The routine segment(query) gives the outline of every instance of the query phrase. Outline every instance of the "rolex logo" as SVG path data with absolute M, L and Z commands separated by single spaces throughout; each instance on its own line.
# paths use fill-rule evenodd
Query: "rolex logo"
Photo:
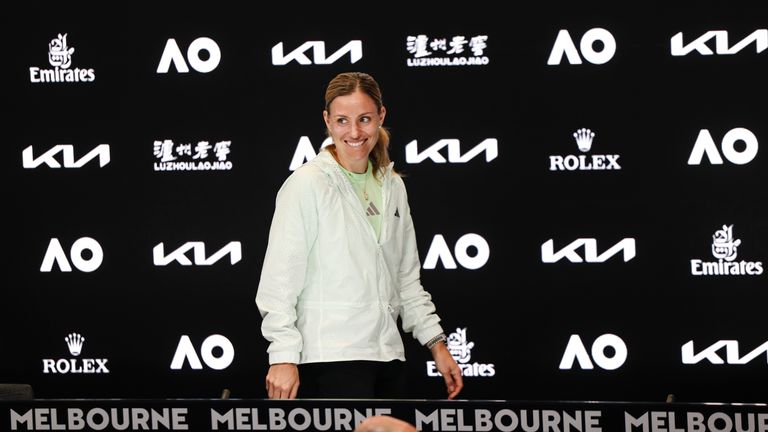
M 549 156 L 549 171 L 592 171 L 615 170 L 621 170 L 619 159 L 620 155 L 614 154 L 570 154 L 566 155 L 553 155 Z M 587 128 L 582 128 L 575 131 L 572 135 L 581 153 L 585 153 L 591 150 L 596 133 Z
M 573 133 L 573 135 L 576 141 L 578 147 L 580 151 L 585 152 L 590 150 L 595 133 L 590 130 L 591 129 L 582 128 Z
M 111 371 L 107 368 L 108 359 L 104 358 L 48 358 L 42 360 L 44 374 L 107 374 Z M 80 333 L 70 333 L 64 339 L 68 349 L 72 357 L 78 357 L 81 353 L 85 339 Z
M 66 342 L 70 352 L 74 356 L 78 356 L 80 355 L 85 338 L 77 333 L 72 333 L 65 337 Z

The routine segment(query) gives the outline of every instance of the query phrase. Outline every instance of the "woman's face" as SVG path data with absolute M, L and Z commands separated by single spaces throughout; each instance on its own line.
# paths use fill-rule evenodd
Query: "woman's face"
M 383 122 L 385 114 L 384 106 L 378 111 L 372 98 L 360 90 L 356 90 L 353 94 L 336 97 L 331 103 L 328 110 L 323 112 L 325 122 L 336 149 L 336 154 L 342 166 L 349 171 L 361 173 L 366 171 L 368 163 L 368 156 L 376 144 L 378 137 L 378 129 Z

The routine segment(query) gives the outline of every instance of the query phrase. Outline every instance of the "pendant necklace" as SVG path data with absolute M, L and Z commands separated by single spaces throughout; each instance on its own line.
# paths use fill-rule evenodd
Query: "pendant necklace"
M 370 170 L 366 172 L 365 180 L 363 183 L 363 197 L 365 201 L 370 201 L 369 195 L 367 191 L 367 187 L 370 181 L 371 182 L 375 182 L 376 180 L 373 173 L 373 170 Z
M 368 170 L 364 175 L 364 179 L 362 183 L 362 194 L 363 198 L 366 202 L 369 201 L 369 196 L 367 192 L 367 187 L 370 175 Z
M 367 191 L 368 175 L 364 173 L 365 177 L 362 179 L 359 178 L 360 174 L 354 175 L 356 174 L 345 170 L 350 181 L 354 189 L 364 201 L 369 202 L 369 195 Z

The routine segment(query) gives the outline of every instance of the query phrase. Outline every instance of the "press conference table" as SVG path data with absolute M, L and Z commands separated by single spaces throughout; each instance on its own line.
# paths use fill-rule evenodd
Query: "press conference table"
M 386 400 L 306 399 L 277 401 L 261 399 L 32 399 L 0 401 L 0 430 L 21 431 L 98 431 L 111 430 L 196 431 L 233 431 L 249 430 L 274 431 L 350 431 L 365 418 L 375 415 L 390 415 L 409 422 L 423 431 L 615 432 L 768 432 L 768 405 L 760 404 L 579 401 L 431 400 Z

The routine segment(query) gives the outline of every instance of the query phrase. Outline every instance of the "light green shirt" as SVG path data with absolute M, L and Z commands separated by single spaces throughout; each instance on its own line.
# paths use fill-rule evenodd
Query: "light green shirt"
M 382 188 L 381 183 L 373 174 L 373 169 L 371 161 L 369 160 L 367 169 L 365 173 L 357 173 L 351 172 L 340 166 L 350 181 L 360 201 L 367 219 L 373 228 L 377 239 L 380 238 L 382 199 Z

